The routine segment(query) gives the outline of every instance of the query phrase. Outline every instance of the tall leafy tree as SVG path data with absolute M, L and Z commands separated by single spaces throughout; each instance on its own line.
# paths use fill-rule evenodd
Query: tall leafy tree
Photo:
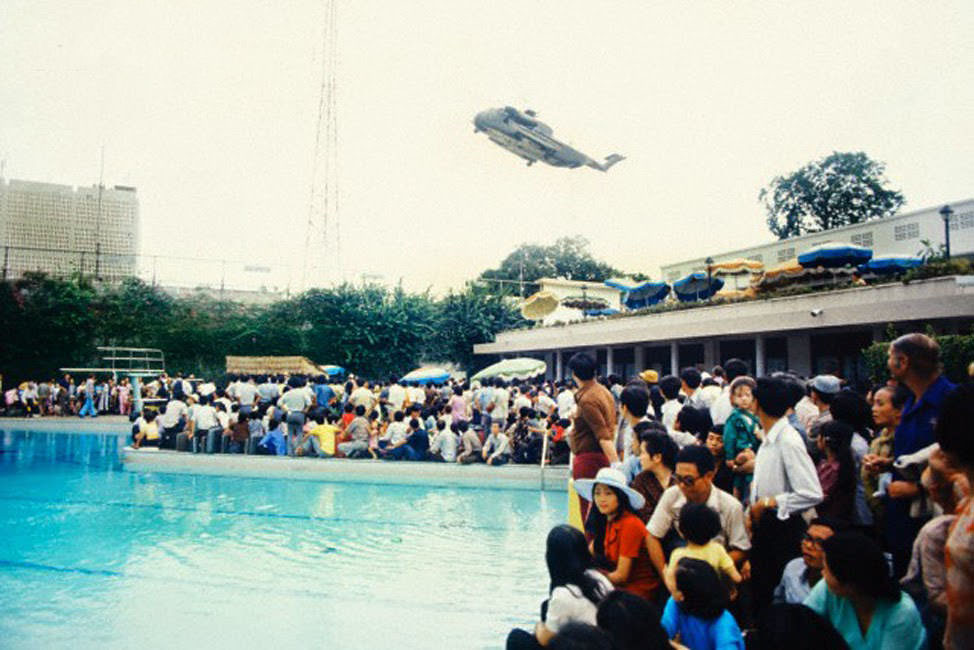
M 531 283 L 524 287 L 524 295 L 537 291 L 536 280 L 546 277 L 563 277 L 570 280 L 601 281 L 617 275 L 622 275 L 620 271 L 606 263 L 595 259 L 589 251 L 589 241 L 581 236 L 559 238 L 552 245 L 522 244 L 503 260 L 498 268 L 484 271 L 479 278 L 495 293 L 520 294 L 519 282 Z
M 903 194 L 889 187 L 884 175 L 885 164 L 871 159 L 863 152 L 842 153 L 834 152 L 828 156 L 808 164 L 786 176 L 777 176 L 758 195 L 767 212 L 767 226 L 779 240 L 890 216 L 896 212 L 904 202 Z
M 49 378 L 61 367 L 86 366 L 94 351 L 96 320 L 92 306 L 96 291 L 89 282 L 79 277 L 69 280 L 57 280 L 38 273 L 27 273 L 22 279 L 0 285 L 0 323 L 3 327 L 0 338 L 0 372 L 13 380 L 28 378 Z
M 8 382 L 48 377 L 59 367 L 100 365 L 95 345 L 114 345 L 158 348 L 164 351 L 168 370 L 218 378 L 224 372 L 226 355 L 304 355 L 317 362 L 340 364 L 359 374 L 379 378 L 412 370 L 424 359 L 455 362 L 470 367 L 473 344 L 491 340 L 496 331 L 522 325 L 513 300 L 479 289 L 469 289 L 437 299 L 426 293 L 414 293 L 373 285 L 359 288 L 348 284 L 334 288 L 313 290 L 263 307 L 217 300 L 203 293 L 176 298 L 134 279 L 115 285 L 94 286 L 83 278 L 61 280 L 34 273 L 14 282 L 0 282 L 0 370 Z
M 508 297 L 496 294 L 481 286 L 472 285 L 460 292 L 451 292 L 437 303 L 438 318 L 436 346 L 429 354 L 434 358 L 453 361 L 469 372 L 473 367 L 474 362 L 473 345 L 491 341 L 498 331 L 523 327 L 529 324 L 521 316 L 514 300 Z

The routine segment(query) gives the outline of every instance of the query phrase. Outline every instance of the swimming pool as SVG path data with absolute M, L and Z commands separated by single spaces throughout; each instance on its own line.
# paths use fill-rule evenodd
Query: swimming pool
M 15 431 L 12 427 L 0 432 L 0 637 L 3 647 L 184 647 L 477 648 L 500 647 L 512 625 L 530 626 L 548 587 L 543 554 L 546 531 L 567 518 L 564 492 L 354 484 L 132 472 L 122 470 L 118 457 L 122 436 Z

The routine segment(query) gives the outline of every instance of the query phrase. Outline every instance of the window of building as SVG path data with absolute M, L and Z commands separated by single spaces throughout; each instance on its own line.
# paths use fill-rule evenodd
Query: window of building
M 763 263 L 763 256 L 764 255 L 760 254 L 749 255 L 748 259 L 759 262 Z
M 872 232 L 853 234 L 851 237 L 851 243 L 855 245 L 867 247 L 872 247 L 874 242 Z
M 780 249 L 777 253 L 777 261 L 780 263 L 787 261 L 795 256 L 795 247 L 790 247 L 788 248 Z
M 919 238 L 919 227 L 918 223 L 914 222 L 912 223 L 896 225 L 894 229 L 894 237 L 895 241 L 902 241 Z
M 967 212 L 955 215 L 951 218 L 950 227 L 952 231 L 963 229 L 969 229 L 974 227 L 974 211 L 970 212 Z

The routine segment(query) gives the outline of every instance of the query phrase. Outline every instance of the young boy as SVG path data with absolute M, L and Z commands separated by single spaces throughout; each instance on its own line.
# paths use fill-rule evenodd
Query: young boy
M 676 592 L 676 569 L 681 559 L 687 557 L 702 560 L 711 565 L 722 579 L 726 578 L 735 584 L 740 584 L 742 578 L 727 550 L 718 542 L 713 539 L 722 529 L 718 513 L 705 504 L 687 502 L 681 509 L 679 516 L 679 531 L 687 542 L 686 546 L 675 549 L 671 554 L 664 578 L 667 586 L 671 593 Z
M 753 399 L 753 391 L 756 386 L 755 381 L 749 377 L 743 376 L 735 379 L 730 386 L 731 402 L 734 408 L 724 425 L 723 436 L 725 463 L 728 468 L 734 472 L 733 495 L 746 503 L 749 495 L 749 489 L 753 474 L 742 470 L 748 458 L 741 453 L 749 449 L 756 452 L 759 445 L 756 430 L 760 426 L 756 417 L 750 410 Z

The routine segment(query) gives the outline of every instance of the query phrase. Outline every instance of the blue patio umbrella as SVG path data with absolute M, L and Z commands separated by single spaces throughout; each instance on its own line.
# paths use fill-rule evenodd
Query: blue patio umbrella
M 330 377 L 344 375 L 346 371 L 343 367 L 335 365 L 324 365 L 320 368 Z
M 859 270 L 864 273 L 871 273 L 879 275 L 894 275 L 923 265 L 923 259 L 918 257 L 902 256 L 891 256 L 886 256 L 874 257 L 868 262 L 859 266 Z
M 611 315 L 619 313 L 619 309 L 609 308 L 602 309 L 594 309 L 584 310 L 584 314 L 591 317 L 604 316 Z
M 720 278 L 711 276 L 704 272 L 694 272 L 679 280 L 673 283 L 673 290 L 677 297 L 682 302 L 689 302 L 708 299 L 712 296 L 724 286 L 724 280 Z
M 868 262 L 872 257 L 873 253 L 872 249 L 852 244 L 829 242 L 814 247 L 798 256 L 798 263 L 803 267 L 809 268 L 818 267 L 830 268 L 843 267 L 849 265 L 855 266 Z
M 615 280 L 607 280 L 603 283 L 608 287 L 617 289 L 623 292 L 622 302 L 630 311 L 654 305 L 664 299 L 670 293 L 670 286 L 663 282 L 646 282 L 635 284 L 630 284 Z

